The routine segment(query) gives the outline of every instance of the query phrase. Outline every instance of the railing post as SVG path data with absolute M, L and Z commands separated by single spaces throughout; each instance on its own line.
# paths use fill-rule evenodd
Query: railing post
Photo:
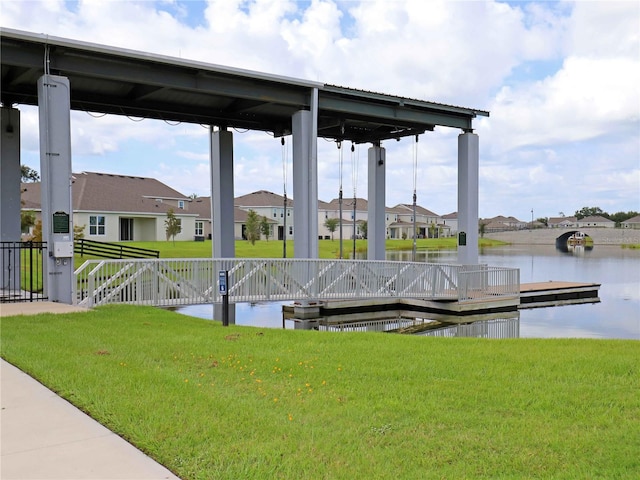
M 87 280 L 87 287 L 88 307 L 90 308 L 94 307 L 95 303 L 95 276 L 93 272 L 90 272 L 88 277 Z
M 30 283 L 29 287 L 30 293 L 30 300 L 32 303 L 33 299 L 33 244 L 30 240 L 28 243 L 29 247 L 29 271 Z M 20 283 L 22 283 L 21 281 L 20 279 Z

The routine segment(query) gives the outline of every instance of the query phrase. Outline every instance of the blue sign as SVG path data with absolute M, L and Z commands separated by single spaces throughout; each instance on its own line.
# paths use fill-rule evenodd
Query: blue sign
M 222 271 L 219 271 L 219 293 L 222 295 L 227 295 L 227 284 L 228 272 L 224 270 L 220 270 Z

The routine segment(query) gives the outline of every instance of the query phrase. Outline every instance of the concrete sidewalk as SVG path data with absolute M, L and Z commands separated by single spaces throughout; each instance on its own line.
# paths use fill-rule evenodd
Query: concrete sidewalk
M 43 313 L 50 313 L 57 314 L 62 313 L 85 312 L 89 311 L 88 309 L 81 307 L 54 302 L 42 301 L 38 301 L 34 302 L 26 302 L 4 303 L 0 303 L 0 317 L 4 316 L 27 315 L 35 315 Z
M 144 480 L 179 479 L 168 470 L 64 400 L 35 380 L 4 360 L 0 360 L 1 413 L 0 418 L 0 479 L 5 480 Z

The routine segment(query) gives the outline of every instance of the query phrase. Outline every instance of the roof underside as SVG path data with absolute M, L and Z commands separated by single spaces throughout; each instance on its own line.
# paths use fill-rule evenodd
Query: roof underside
M 490 115 L 485 111 L 446 105 L 289 78 L 119 49 L 1 28 L 1 100 L 3 105 L 23 104 L 37 105 L 37 81 L 45 72 L 45 57 L 49 57 L 49 73 L 68 77 L 71 87 L 71 108 L 75 110 L 158 119 L 168 121 L 265 131 L 280 136 L 291 134 L 291 119 L 294 112 L 310 109 L 313 89 L 318 88 L 318 137 L 363 143 L 414 135 L 442 126 L 471 131 L 473 117 Z

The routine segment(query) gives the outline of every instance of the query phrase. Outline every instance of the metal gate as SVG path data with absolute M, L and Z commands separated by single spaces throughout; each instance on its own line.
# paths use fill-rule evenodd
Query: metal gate
M 46 242 L 0 242 L 0 250 L 1 256 L 0 303 L 15 302 L 30 302 L 47 300 L 44 290 L 44 281 L 43 268 L 47 250 Z

